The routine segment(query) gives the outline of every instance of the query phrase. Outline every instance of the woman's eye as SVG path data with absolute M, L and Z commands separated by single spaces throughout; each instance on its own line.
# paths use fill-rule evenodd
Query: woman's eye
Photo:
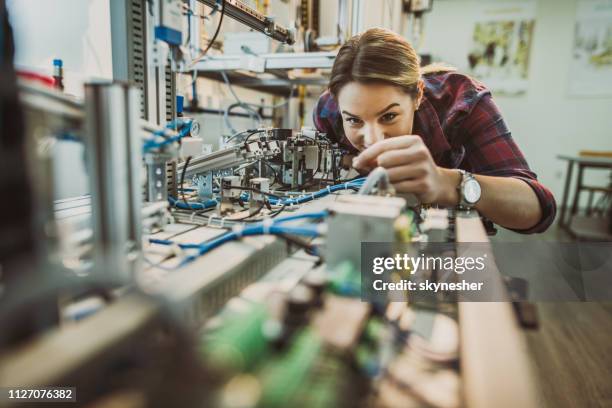
M 380 118 L 382 122 L 387 123 L 393 121 L 398 115 L 399 114 L 393 113 L 387 113 Z
M 349 124 L 354 125 L 359 125 L 363 122 L 360 119 L 352 117 L 348 117 L 345 119 Z

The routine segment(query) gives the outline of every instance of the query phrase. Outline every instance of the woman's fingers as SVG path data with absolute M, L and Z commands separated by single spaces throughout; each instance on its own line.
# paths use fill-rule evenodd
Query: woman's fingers
M 378 166 L 389 168 L 427 160 L 429 156 L 427 148 L 423 143 L 417 143 L 405 148 L 383 152 L 378 156 L 377 161 Z
M 387 171 L 390 181 L 394 183 L 404 180 L 424 178 L 428 173 L 427 167 L 421 163 L 412 164 L 388 168 Z
M 375 162 L 379 155 L 387 151 L 410 147 L 412 145 L 422 140 L 419 136 L 409 135 L 404 136 L 399 136 L 383 140 L 374 144 L 363 151 L 359 155 L 353 162 L 353 166 L 357 168 L 371 168 L 376 167 L 377 163 Z

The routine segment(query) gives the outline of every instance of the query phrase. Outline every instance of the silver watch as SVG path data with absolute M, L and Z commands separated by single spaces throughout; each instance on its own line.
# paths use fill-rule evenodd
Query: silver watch
M 481 197 L 481 187 L 479 183 L 474 176 L 470 173 L 464 170 L 459 169 L 459 171 L 462 176 L 461 184 L 457 187 L 460 199 L 459 207 L 463 209 L 470 209 L 474 207 Z

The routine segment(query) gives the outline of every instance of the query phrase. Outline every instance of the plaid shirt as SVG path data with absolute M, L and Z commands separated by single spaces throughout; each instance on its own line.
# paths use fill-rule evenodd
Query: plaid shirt
M 463 169 L 475 174 L 517 178 L 526 182 L 536 192 L 542 211 L 542 218 L 535 226 L 527 230 L 517 231 L 524 233 L 544 232 L 552 223 L 556 213 L 556 204 L 552 193 L 538 181 L 535 173 L 531 171 L 522 153 L 514 141 L 506 124 L 488 89 L 481 83 L 467 76 L 454 72 L 424 75 L 424 98 L 415 115 L 413 133 L 422 137 L 436 164 L 442 167 Z M 341 116 L 336 101 L 327 90 L 319 99 L 314 110 L 314 121 L 316 128 L 351 151 L 356 152 L 344 134 Z

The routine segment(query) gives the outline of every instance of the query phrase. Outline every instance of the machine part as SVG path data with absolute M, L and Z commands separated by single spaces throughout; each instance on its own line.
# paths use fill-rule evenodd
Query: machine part
M 376 197 L 374 201 L 371 196 L 362 202 L 357 201 L 349 203 L 343 202 L 334 203 L 329 207 L 330 214 L 328 225 L 327 245 L 325 255 L 328 267 L 331 271 L 348 260 L 359 271 L 361 266 L 361 242 L 395 242 L 395 232 L 394 225 L 395 221 L 401 213 L 401 208 L 395 198 L 391 198 L 392 202 L 386 197 Z
M 268 193 L 270 189 L 270 178 L 255 178 L 250 180 L 250 187 L 254 190 L 259 190 L 250 192 L 251 202 L 258 206 L 263 205 L 265 201 L 266 197 L 264 193 Z
M 257 159 L 255 154 L 247 151 L 246 147 L 242 144 L 232 146 L 222 150 L 192 158 L 189 166 L 186 172 L 186 177 L 200 174 L 204 174 L 209 172 L 229 169 Z M 177 174 L 181 174 L 184 163 L 177 164 Z
M 115 1 L 109 2 L 111 27 L 113 79 L 132 83 L 140 90 L 139 111 L 140 118 L 154 119 L 149 115 L 150 89 L 147 83 L 149 72 L 146 67 L 147 55 L 147 23 L 146 0 L 135 0 L 133 1 Z
M 225 14 L 234 19 L 257 31 L 261 32 L 270 37 L 278 41 L 292 45 L 295 41 L 294 33 L 288 29 L 275 23 L 272 18 L 266 16 L 254 9 L 248 6 L 239 0 L 224 0 Z M 214 0 L 197 0 L 210 7 L 216 7 L 218 1 Z
M 198 72 L 209 72 L 232 71 L 243 69 L 260 71 L 263 67 L 266 71 L 285 69 L 332 69 L 336 53 L 334 52 L 309 52 L 307 53 L 286 53 L 264 54 L 257 56 L 249 56 L 245 58 L 244 54 L 234 55 L 222 55 L 211 57 L 196 63 L 194 67 Z M 184 72 L 192 72 L 192 70 Z M 279 82 L 284 84 L 287 82 Z
M 320 149 L 315 138 L 304 135 L 302 132 L 298 132 L 287 139 L 281 142 L 282 162 L 282 166 L 281 170 L 283 183 L 292 187 L 290 188 L 297 188 L 304 185 L 313 180 L 316 172 L 320 165 Z
M 274 128 L 267 131 L 268 134 L 271 139 L 279 141 L 286 140 L 292 137 L 294 132 L 292 129 Z
M 228 198 L 237 199 L 240 197 L 241 191 L 240 189 L 241 179 L 239 176 L 227 176 L 223 177 L 221 187 L 221 194 L 223 198 Z
M 137 396 L 142 406 L 165 407 L 175 404 L 186 406 L 206 405 L 206 390 L 201 386 L 210 380 L 198 362 L 197 356 L 193 354 L 194 343 L 186 330 L 172 318 L 172 314 L 160 302 L 149 296 L 134 291 L 108 305 L 93 315 L 75 324 L 54 328 L 20 347 L 4 353 L 0 359 L 0 388 L 24 384 L 37 388 L 69 384 L 77 389 L 79 404 L 93 406 L 113 398 L 127 389 Z M 5 338 L 14 334 L 14 321 L 24 322 L 24 312 L 30 309 L 48 307 L 47 299 L 57 299 L 60 293 L 105 293 L 115 287 L 115 282 L 97 281 L 87 278 L 71 279 L 47 279 L 27 285 L 27 290 L 13 297 L 20 300 L 2 304 L 0 316 L 0 343 L 4 344 Z M 2 406 L 18 406 L 22 404 L 5 401 Z
M 268 345 L 268 340 L 262 328 L 268 317 L 265 305 L 254 305 L 247 313 L 237 314 L 222 327 L 209 333 L 205 333 L 201 347 L 201 352 L 208 363 L 216 369 L 225 373 L 241 371 L 253 366 L 263 355 Z
M 363 205 L 380 206 L 391 207 L 401 212 L 406 209 L 406 201 L 399 197 L 386 197 L 382 198 L 378 196 L 370 196 L 348 195 L 341 195 L 337 197 L 336 202 L 341 203 Z
M 141 243 L 141 205 L 140 174 L 142 144 L 138 130 L 138 96 L 136 90 L 124 84 L 113 83 L 109 84 L 89 84 L 85 85 L 86 105 L 86 132 L 87 138 L 86 149 L 91 195 L 94 238 L 94 263 L 115 279 L 128 279 L 139 266 Z
M 159 25 L 155 27 L 155 38 L 165 42 L 172 46 L 182 46 L 182 41 L 183 24 L 184 20 L 182 14 L 182 1 L 176 0 L 159 0 Z
M 145 162 L 147 170 L 147 201 L 151 202 L 167 200 L 168 194 L 168 187 L 167 164 L 174 156 L 172 153 L 147 153 L 145 156 Z
M 168 201 L 161 201 L 150 203 L 142 208 L 142 228 L 144 233 L 151 234 L 160 230 L 169 223 L 170 215 L 168 209 Z
M 389 193 L 394 193 L 394 189 L 389 180 L 389 177 L 386 169 L 382 167 L 377 167 L 367 177 L 365 182 L 359 191 L 358 195 L 367 195 L 372 193 L 375 187 L 378 187 L 378 195 L 386 195 Z
M 212 171 L 207 173 L 196 178 L 196 182 L 198 189 L 198 196 L 201 201 L 205 202 L 213 198 L 213 175 Z
M 421 230 L 427 233 L 429 243 L 430 242 L 447 242 L 449 239 L 449 211 L 446 209 L 429 208 L 424 211 L 423 221 L 420 226 Z
M 63 91 L 64 89 L 63 79 L 64 75 L 63 74 L 63 61 L 60 59 L 54 59 L 53 61 L 53 65 L 54 69 L 53 76 L 55 82 L 55 86 L 58 90 Z
M 227 176 L 222 178 L 221 185 L 221 199 L 218 206 L 219 212 L 222 216 L 235 212 L 234 207 L 234 203 L 239 199 L 242 192 L 240 188 L 241 184 L 241 178 L 238 176 Z
M 325 344 L 332 348 L 339 353 L 347 353 L 356 346 L 360 336 L 365 326 L 371 310 L 371 304 L 363 302 L 358 299 L 329 295 L 325 300 L 322 310 L 313 317 L 312 325 Z
M 203 139 L 197 137 L 184 137 L 181 142 L 181 146 L 179 152 L 180 157 L 185 158 L 191 156 L 197 156 L 202 154 Z

